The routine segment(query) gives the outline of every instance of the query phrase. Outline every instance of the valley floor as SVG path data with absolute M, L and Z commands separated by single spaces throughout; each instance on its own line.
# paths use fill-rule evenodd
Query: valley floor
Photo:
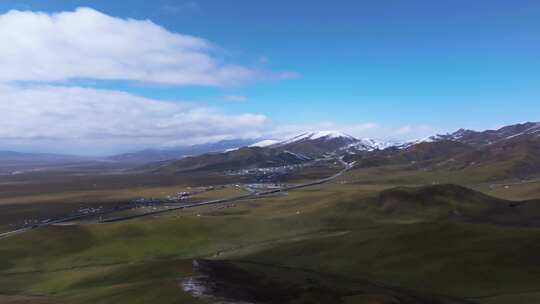
M 256 303 L 540 303 L 540 230 L 533 215 L 540 214 L 540 202 L 530 201 L 516 209 L 505 199 L 528 200 L 540 197 L 540 182 L 503 181 L 497 183 L 477 182 L 457 176 L 401 171 L 390 174 L 381 169 L 351 171 L 330 183 L 292 191 L 279 195 L 216 206 L 203 206 L 120 222 L 98 224 L 92 221 L 75 222 L 70 225 L 42 227 L 23 234 L 0 240 L 0 303 L 211 303 L 223 299 Z M 205 275 L 211 287 L 205 296 L 182 287 L 184 281 Z M 191 184 L 178 177 L 175 183 L 139 188 L 150 193 L 179 191 Z M 229 188 L 220 191 L 201 193 L 200 199 L 231 197 L 246 190 Z M 523 225 L 513 217 L 525 207 L 531 224 Z M 473 191 L 446 183 L 461 184 L 481 192 Z M 47 195 L 69 196 L 70 190 Z M 125 195 L 133 185 L 129 183 L 123 190 Z M 33 202 L 31 208 L 39 208 L 39 202 Z M 238 293 L 223 292 L 234 288 Z M 12 202 L 17 196 L 5 199 Z M 56 206 L 53 199 L 47 203 Z M 225 184 L 235 184 L 229 180 Z

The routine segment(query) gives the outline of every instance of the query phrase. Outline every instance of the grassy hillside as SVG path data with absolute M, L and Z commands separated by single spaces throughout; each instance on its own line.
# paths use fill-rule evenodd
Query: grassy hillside
M 31 303 L 181 303 L 200 303 L 180 288 L 179 283 L 183 278 L 193 275 L 192 262 L 195 258 L 227 260 L 247 274 L 270 284 L 277 291 L 292 288 L 300 291 L 292 298 L 282 303 L 404 303 L 409 296 L 434 297 L 439 301 L 453 298 L 471 301 L 478 303 L 517 303 L 522 300 L 539 301 L 537 287 L 540 280 L 540 241 L 540 228 L 495 224 L 482 221 L 465 221 L 448 215 L 457 208 L 463 216 L 506 214 L 495 207 L 512 204 L 462 187 L 446 186 L 389 189 L 385 187 L 344 184 L 331 184 L 292 192 L 286 195 L 233 204 L 224 211 L 211 206 L 177 212 L 157 217 L 107 224 L 48 227 L 11 238 L 0 240 L 0 300 L 9 304 L 23 297 Z M 318 296 L 322 291 L 332 291 L 333 300 Z M 275 278 L 290 278 L 278 284 Z M 382 281 L 384 288 L 372 289 Z M 534 208 L 523 213 L 538 213 Z M 257 286 L 258 281 L 248 286 Z
M 521 178 L 536 175 L 540 173 L 540 139 L 524 139 L 518 138 L 514 140 L 508 140 L 488 147 L 484 147 L 458 156 L 452 161 L 445 165 L 446 168 L 452 170 L 460 170 L 492 172 L 490 178 L 494 179 L 502 179 L 516 177 Z
M 364 168 L 394 165 L 409 165 L 425 167 L 457 155 L 474 150 L 474 148 L 468 145 L 459 142 L 447 140 L 433 142 L 422 142 L 403 149 L 395 148 L 390 148 L 383 150 L 377 150 L 370 153 L 356 154 L 345 156 L 345 161 L 357 161 L 357 167 Z
M 432 142 L 423 142 L 403 149 L 391 148 L 385 150 L 346 156 L 345 161 L 356 161 L 356 167 L 364 171 L 374 168 L 383 168 L 400 171 L 406 170 L 410 171 L 415 175 L 421 175 L 423 171 L 433 172 L 443 178 L 461 181 L 457 176 L 463 177 L 465 183 L 491 182 L 512 179 L 516 180 L 540 177 L 540 137 L 519 136 L 487 145 L 472 145 L 456 141 L 444 140 Z M 393 175 L 384 175 L 388 177 Z
M 225 153 L 211 153 L 198 156 L 188 157 L 173 162 L 169 162 L 162 164 L 150 164 L 137 169 L 140 170 L 154 172 L 173 173 L 199 171 L 214 171 L 235 170 L 268 167 L 274 167 L 298 164 L 308 160 L 305 158 L 300 158 L 292 154 L 276 150 L 257 147 L 246 147 Z

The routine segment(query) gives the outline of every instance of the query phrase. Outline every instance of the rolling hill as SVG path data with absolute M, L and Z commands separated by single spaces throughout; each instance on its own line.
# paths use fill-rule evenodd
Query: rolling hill
M 456 132 L 449 134 L 441 135 L 437 135 L 429 138 L 430 141 L 447 140 L 456 141 L 476 146 L 480 146 L 494 144 L 507 140 L 509 140 L 517 137 L 526 138 L 540 138 L 540 122 L 528 122 L 505 126 L 495 130 L 476 131 L 464 129 L 457 130 Z
M 349 162 L 356 161 L 358 167 L 363 168 L 390 165 L 413 165 L 416 167 L 426 167 L 439 161 L 443 161 L 456 155 L 474 150 L 471 146 L 458 142 L 447 140 L 432 142 L 422 142 L 403 148 L 393 147 L 382 150 L 373 151 L 369 153 L 357 154 L 348 154 L 344 159 Z
M 218 153 L 210 153 L 199 156 L 187 157 L 179 160 L 147 165 L 139 168 L 146 171 L 176 173 L 194 171 L 207 171 L 218 170 L 216 171 L 247 169 L 269 167 L 275 167 L 299 164 L 311 160 L 311 158 L 290 152 L 258 147 L 245 147 L 233 151 Z
M 368 153 L 363 153 L 350 154 L 345 157 L 346 161 L 357 161 L 357 168 L 365 168 L 400 165 L 412 170 L 420 169 L 433 171 L 448 172 L 462 171 L 466 174 L 480 176 L 485 180 L 518 179 L 524 179 L 540 175 L 540 123 L 526 123 L 504 127 L 498 130 L 491 130 L 480 132 L 465 130 L 459 130 L 451 134 L 443 135 L 438 135 L 429 139 L 404 146 L 372 151 Z
M 179 160 L 154 163 L 138 168 L 149 171 L 173 173 L 202 170 L 215 170 L 220 171 L 293 165 L 316 159 L 336 159 L 341 157 L 348 162 L 356 161 L 356 168 L 366 168 L 390 166 L 404 166 L 410 170 L 422 170 L 446 172 L 462 171 L 484 180 L 519 179 L 532 177 L 540 174 L 540 123 L 524 123 L 481 132 L 462 129 L 450 134 L 433 136 L 426 140 L 406 144 L 388 143 L 365 139 L 360 140 L 339 132 L 332 131 L 304 133 L 287 140 L 279 142 L 267 140 L 250 146 L 221 153 L 211 153 L 184 158 Z
M 315 159 L 340 157 L 348 153 L 362 153 L 377 150 L 381 147 L 388 145 L 384 142 L 364 139 L 360 140 L 348 135 L 334 131 L 321 131 L 304 133 L 284 141 L 265 140 L 242 148 L 220 153 L 210 153 L 198 156 L 188 157 L 175 161 L 169 161 L 151 164 L 137 169 L 165 172 L 179 172 L 199 170 L 233 170 L 294 165 Z

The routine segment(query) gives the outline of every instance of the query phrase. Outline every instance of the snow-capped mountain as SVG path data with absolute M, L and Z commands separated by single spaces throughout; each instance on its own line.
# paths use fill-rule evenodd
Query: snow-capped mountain
M 344 148 L 350 152 L 359 151 L 366 151 L 383 150 L 391 147 L 400 146 L 404 144 L 403 142 L 391 140 L 387 141 L 376 140 L 371 138 L 363 138 L 356 140 L 358 141 Z
M 516 124 L 507 126 L 494 130 L 477 131 L 465 129 L 460 129 L 452 133 L 444 134 L 440 134 L 416 141 L 416 143 L 421 142 L 433 142 L 445 140 L 456 141 L 477 146 L 488 145 L 511 139 L 522 138 L 540 138 L 540 122 L 525 122 L 527 123 Z
M 161 163 L 156 166 L 150 166 L 145 170 L 167 170 L 174 172 L 189 170 L 233 170 L 249 168 L 263 168 L 296 165 L 327 157 L 345 157 L 346 161 L 357 161 L 360 166 L 380 166 L 390 164 L 400 164 L 423 163 L 426 167 L 453 159 L 447 163 L 460 168 L 467 168 L 474 164 L 482 165 L 497 164 L 502 160 L 515 160 L 518 174 L 523 175 L 540 172 L 538 157 L 540 146 L 540 123 L 525 123 L 503 127 L 497 130 L 477 131 L 461 129 L 452 133 L 434 136 L 421 140 L 405 143 L 394 141 L 379 141 L 368 138 L 359 139 L 341 132 L 329 131 L 307 132 L 282 141 L 268 139 L 245 145 L 241 148 L 228 150 L 218 153 L 210 153 L 186 158 L 165 164 Z
M 401 142 L 391 141 L 381 141 L 369 138 L 358 139 L 350 135 L 337 131 L 318 131 L 316 132 L 306 132 L 283 141 L 274 144 L 268 147 L 279 149 L 286 149 L 293 152 L 313 157 L 330 154 L 354 153 L 386 149 L 386 148 L 402 144 Z
M 316 132 L 306 132 L 286 140 L 278 143 L 277 145 L 284 145 L 301 142 L 305 141 L 322 140 L 328 141 L 337 139 L 347 141 L 356 141 L 357 139 L 351 136 L 341 132 L 337 131 L 318 131 Z
M 404 141 L 396 140 L 385 140 L 385 141 L 370 139 L 366 139 L 369 140 L 371 142 L 371 146 L 378 150 L 382 150 L 393 147 L 397 147 L 401 146 L 406 143 Z
M 156 149 L 149 149 L 136 152 L 117 155 L 107 158 L 110 160 L 118 162 L 143 163 L 178 159 L 189 156 L 203 155 L 207 153 L 228 153 L 235 152 L 243 148 L 262 149 L 271 149 L 284 154 L 292 153 L 302 160 L 317 158 L 331 154 L 356 153 L 377 150 L 382 150 L 398 143 L 393 142 L 379 141 L 367 138 L 359 139 L 339 131 L 316 131 L 314 132 L 306 132 L 282 141 L 274 139 L 244 140 L 230 140 L 213 143 L 198 145 Z
M 251 147 L 264 147 L 271 146 L 280 142 L 279 140 L 265 139 L 267 140 L 263 140 L 250 145 L 248 146 Z
M 307 132 L 269 146 L 269 148 L 276 149 L 282 151 L 287 151 L 312 158 L 320 157 L 329 153 L 333 153 L 358 141 L 357 139 L 349 135 L 336 131 L 319 131 L 317 132 Z

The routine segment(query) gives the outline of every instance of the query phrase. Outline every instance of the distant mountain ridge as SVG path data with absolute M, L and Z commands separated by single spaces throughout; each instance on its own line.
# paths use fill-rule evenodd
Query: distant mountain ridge
M 208 171 L 217 170 L 221 171 L 228 170 L 251 169 L 256 168 L 275 167 L 300 164 L 312 159 L 289 151 L 281 151 L 258 147 L 244 147 L 233 151 L 218 153 L 209 153 L 197 156 L 186 157 L 178 160 L 149 164 L 136 169 L 153 172 L 172 173 L 186 172 L 203 170 Z
M 315 132 L 306 132 L 283 141 L 269 140 L 263 140 L 248 146 L 219 153 L 209 153 L 197 156 L 187 157 L 179 160 L 150 164 L 139 169 L 163 172 L 179 172 L 199 170 L 230 170 L 273 167 L 295 165 L 321 158 L 336 157 L 350 153 L 368 152 L 393 145 L 389 143 L 376 141 L 371 139 L 357 139 L 352 136 L 336 131 L 319 131 Z
M 403 144 L 401 142 L 393 141 L 380 141 L 369 138 L 358 139 L 347 134 L 337 131 L 318 131 L 316 132 L 311 132 L 303 133 L 290 139 L 275 144 L 271 147 L 278 148 L 285 148 L 288 150 L 309 155 L 317 155 L 327 153 L 338 153 L 380 150 Z
M 367 154 L 353 154 L 346 157 L 346 161 L 357 161 L 357 166 L 363 168 L 391 165 L 408 166 L 412 169 L 419 169 L 433 171 L 465 171 L 471 176 L 481 176 L 492 180 L 514 178 L 522 179 L 540 175 L 540 123 L 530 122 L 506 126 L 495 130 L 477 131 L 461 129 L 449 134 L 433 136 L 427 139 L 388 149 Z
M 523 123 L 505 126 L 495 130 L 476 131 L 464 129 L 460 129 L 450 134 L 436 135 L 428 138 L 428 141 L 450 140 L 478 146 L 493 144 L 504 140 L 508 140 L 517 137 L 523 137 L 540 138 L 540 122 L 527 122 Z
M 346 162 L 356 161 L 356 168 L 365 168 L 383 166 L 407 166 L 412 170 L 427 170 L 466 171 L 472 175 L 489 176 L 493 179 L 516 178 L 524 178 L 540 175 L 540 122 L 528 122 L 501 127 L 495 130 L 478 131 L 462 129 L 447 134 L 437 135 L 421 140 L 405 143 L 393 141 L 379 141 L 367 138 L 359 139 L 339 131 L 326 131 L 306 132 L 282 141 L 271 139 L 249 139 L 221 141 L 216 143 L 161 149 L 150 149 L 98 159 L 99 164 L 113 164 L 145 171 L 158 172 L 181 172 L 201 170 L 234 170 L 285 166 L 301 164 L 319 159 L 335 159 L 343 157 Z M 91 162 L 86 158 L 48 154 L 34 154 L 0 151 L 0 165 L 5 168 L 15 168 L 11 163 L 26 162 L 37 166 L 43 163 L 73 163 L 79 161 Z
M 1 160 L 5 161 L 9 160 L 18 161 L 56 161 L 69 159 L 74 160 L 79 160 L 85 158 L 83 157 L 70 155 L 47 153 L 35 153 L 21 152 L 1 150 L 0 155 Z
M 195 156 L 207 153 L 216 152 L 222 152 L 244 146 L 250 145 L 258 141 L 254 139 L 236 139 L 234 140 L 224 140 L 216 142 L 194 145 L 163 148 L 146 149 L 144 150 L 116 155 L 106 158 L 109 160 L 121 162 L 141 163 L 162 161 L 178 159 L 189 156 Z
M 19 170 L 23 170 L 39 168 L 48 168 L 61 165 L 72 164 L 88 161 L 91 158 L 79 156 L 58 154 L 46 153 L 31 153 L 8 151 L 2 150 L 4 151 L 0 151 L 0 174 L 18 172 Z

